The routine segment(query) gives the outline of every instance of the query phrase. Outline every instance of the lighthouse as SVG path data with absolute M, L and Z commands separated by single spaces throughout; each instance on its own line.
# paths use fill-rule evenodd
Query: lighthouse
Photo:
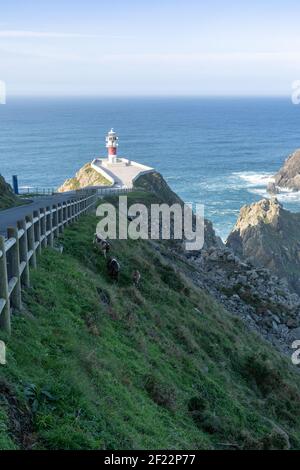
M 117 155 L 118 141 L 118 137 L 116 133 L 112 128 L 108 133 L 106 137 L 106 147 L 108 150 L 108 159 L 109 163 L 113 163 L 112 164 L 117 162 Z
M 107 133 L 105 140 L 107 151 L 107 157 L 94 158 L 91 163 L 91 168 L 103 176 L 110 184 L 116 188 L 132 188 L 134 182 L 139 175 L 154 171 L 152 168 L 142 164 L 123 157 L 117 157 L 118 143 L 118 137 L 113 128 Z

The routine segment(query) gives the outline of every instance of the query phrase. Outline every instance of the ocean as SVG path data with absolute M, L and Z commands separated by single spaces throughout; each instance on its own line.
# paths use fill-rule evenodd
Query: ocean
M 280 167 L 288 155 L 300 146 L 300 106 L 296 106 L 287 98 L 78 98 L 10 98 L 5 105 L 0 105 L 0 173 L 10 182 L 13 174 L 18 174 L 20 187 L 57 187 L 67 178 L 71 177 L 85 163 L 97 157 L 106 155 L 105 135 L 112 126 L 119 134 L 119 155 L 154 167 L 161 172 L 174 191 L 178 193 L 186 202 L 203 203 L 205 207 L 205 216 L 212 221 L 217 232 L 224 240 L 235 223 L 241 206 L 258 200 L 266 194 L 265 187 L 270 178 Z M 279 195 L 279 199 L 288 210 L 300 211 L 300 196 L 297 192 Z

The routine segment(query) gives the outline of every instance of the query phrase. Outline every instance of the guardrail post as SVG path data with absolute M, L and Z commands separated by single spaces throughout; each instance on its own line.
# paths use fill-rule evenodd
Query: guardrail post
M 27 216 L 26 217 L 26 222 L 30 223 L 31 224 L 27 231 L 28 245 L 28 251 L 32 251 L 32 255 L 30 259 L 30 265 L 34 268 L 36 268 L 36 261 L 35 242 L 35 236 L 34 231 L 33 216 L 31 215 Z
M 65 221 L 65 204 L 63 201 L 61 207 L 62 219 L 62 225 L 64 231 Z
M 4 308 L 0 314 L 0 328 L 10 335 L 11 331 L 10 305 L 8 288 L 7 265 L 5 247 L 5 241 L 4 237 L 0 235 L 0 251 L 2 252 L 2 256 L 0 256 L 0 298 L 4 300 L 5 302 Z
M 12 292 L 10 297 L 12 306 L 18 310 L 21 310 L 22 306 L 21 297 L 21 287 L 20 264 L 19 241 L 17 228 L 13 227 L 8 227 L 7 232 L 8 238 L 16 238 L 16 243 L 11 247 L 9 251 L 11 267 L 11 273 L 14 278 L 18 278 L 16 284 Z
M 63 206 L 62 204 L 63 210 L 63 225 L 64 229 L 66 224 L 67 226 L 68 221 L 67 220 L 67 206 L 66 202 L 63 202 Z
M 25 220 L 21 220 L 17 222 L 18 229 L 23 230 L 25 231 L 19 240 L 20 262 L 20 263 L 25 262 L 26 264 L 22 274 L 21 277 L 22 284 L 26 287 L 29 287 L 30 285 L 29 265 L 28 260 L 28 242 L 26 224 Z
M 68 199 L 66 204 L 67 220 L 67 224 L 68 226 L 71 222 L 71 201 L 69 200 Z
M 35 241 L 38 242 L 38 246 L 37 248 L 38 254 L 41 254 L 41 224 L 39 211 L 34 211 L 33 213 L 33 217 L 36 218 L 37 218 L 37 220 L 34 224 L 34 227 Z
M 72 223 L 75 219 L 75 202 L 73 199 L 71 202 L 71 211 Z
M 79 217 L 80 204 L 79 199 L 79 197 L 76 201 L 75 208 L 76 206 L 76 221 L 78 221 Z
M 58 213 L 58 233 L 62 233 L 63 231 L 63 219 L 62 206 L 60 202 L 57 207 Z
M 40 212 L 40 216 L 41 232 L 41 247 L 44 248 L 47 246 L 46 229 L 46 218 L 45 209 L 43 208 L 38 212 Z
M 53 222 L 52 215 L 53 215 L 52 211 L 52 207 L 48 207 L 50 206 L 46 207 L 46 212 L 50 212 L 49 213 L 46 218 L 46 232 L 50 232 L 48 238 L 47 242 L 49 245 L 49 246 L 53 247 L 53 237 L 54 239 L 53 232 Z
M 58 209 L 57 205 L 53 205 L 53 220 L 52 224 L 53 228 L 53 236 L 57 238 L 58 236 L 59 231 L 58 230 Z

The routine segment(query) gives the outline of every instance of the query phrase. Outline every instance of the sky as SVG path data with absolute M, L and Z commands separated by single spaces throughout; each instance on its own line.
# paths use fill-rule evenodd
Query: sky
M 170 96 L 177 95 L 190 96 L 291 95 L 292 82 L 300 79 L 300 36 L 299 32 L 300 2 L 293 0 L 253 0 L 247 3 L 235 0 L 111 0 L 48 0 L 0 0 L 0 80 L 5 81 L 8 95 L 91 96 Z

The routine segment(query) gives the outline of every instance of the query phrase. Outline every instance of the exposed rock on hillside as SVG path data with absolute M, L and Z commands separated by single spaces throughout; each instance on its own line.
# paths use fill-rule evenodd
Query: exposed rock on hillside
M 10 185 L 6 182 L 4 178 L 0 175 L 0 210 L 3 209 L 11 207 L 19 204 L 19 198 L 14 194 L 12 189 Z
M 273 273 L 282 278 L 286 278 L 290 287 L 295 291 L 300 293 L 300 241 L 299 237 L 300 229 L 300 214 L 290 212 L 284 209 L 276 199 L 272 200 L 264 199 L 256 203 L 242 207 L 239 218 L 227 241 L 227 246 L 231 248 L 235 253 L 243 258 L 251 261 L 254 265 L 267 268 Z
M 170 205 L 177 203 L 183 205 L 184 203 L 182 199 L 174 192 L 171 189 L 168 184 L 160 173 L 156 172 L 152 172 L 147 174 L 141 175 L 134 183 L 134 189 L 142 189 L 149 192 L 154 194 L 158 197 L 164 202 Z M 206 218 L 204 222 L 205 238 L 205 247 L 222 247 L 223 243 L 220 237 L 216 236 L 212 223 L 208 220 Z
M 298 191 L 300 188 L 300 149 L 298 149 L 286 159 L 285 163 L 275 176 L 273 185 L 272 182 L 268 187 L 268 191 L 271 193 L 278 192 L 278 188 L 284 188 Z
M 90 163 L 86 163 L 76 174 L 75 177 L 66 180 L 63 185 L 58 188 L 58 192 L 64 192 L 68 191 L 75 190 L 91 186 L 104 185 L 110 185 L 111 183 L 107 180 L 100 174 L 92 168 Z
M 134 185 L 134 189 L 142 189 L 151 193 L 155 194 L 166 202 L 166 203 L 171 204 L 176 203 L 183 204 L 183 202 L 177 194 L 171 190 L 171 189 L 161 174 L 157 172 L 152 172 L 140 176 L 135 180 Z
M 194 265 L 194 270 L 187 269 L 185 274 L 197 285 L 206 290 L 231 313 L 239 317 L 253 330 L 257 332 L 281 351 L 287 354 L 291 355 L 291 344 L 295 339 L 299 339 L 300 329 L 300 299 L 298 295 L 290 291 L 285 281 L 272 274 L 268 269 L 255 267 L 252 263 L 243 261 L 228 248 L 215 248 L 211 247 L 191 256 L 186 252 L 183 256 L 188 258 L 188 262 Z

